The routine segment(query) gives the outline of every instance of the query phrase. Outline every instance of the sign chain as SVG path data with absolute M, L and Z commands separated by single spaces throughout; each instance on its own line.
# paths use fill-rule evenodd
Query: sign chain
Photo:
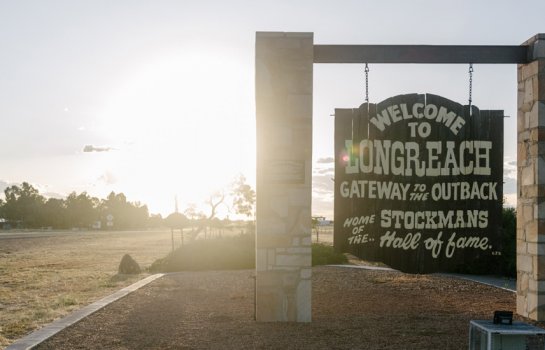
M 470 117 L 472 113 L 472 91 L 473 73 L 473 65 L 471 62 L 469 65 L 469 103 L 469 107 Z
M 367 104 L 369 101 L 369 93 L 368 82 L 369 68 L 367 62 L 365 65 L 365 101 Z

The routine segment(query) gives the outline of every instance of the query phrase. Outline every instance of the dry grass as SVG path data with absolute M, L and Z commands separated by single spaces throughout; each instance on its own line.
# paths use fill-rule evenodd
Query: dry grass
M 118 264 L 125 253 L 129 254 L 145 269 L 154 261 L 165 256 L 171 249 L 171 231 L 165 231 L 115 232 L 95 232 L 25 233 L 24 237 L 6 238 L 15 233 L 0 233 L 0 348 L 5 347 L 15 340 L 48 323 L 107 295 L 144 277 L 146 273 L 136 276 L 123 276 L 117 275 Z

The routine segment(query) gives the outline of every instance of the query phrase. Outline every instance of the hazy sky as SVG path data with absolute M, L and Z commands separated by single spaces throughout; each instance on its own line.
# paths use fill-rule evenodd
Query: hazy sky
M 85 191 L 102 198 L 112 191 L 123 191 L 129 200 L 147 203 L 152 213 L 167 214 L 173 210 L 176 194 L 183 209 L 190 202 L 200 203 L 211 192 L 226 187 L 237 173 L 243 173 L 253 185 L 255 178 L 254 48 L 256 31 L 314 31 L 315 44 L 463 44 L 518 45 L 537 33 L 545 31 L 545 1 L 536 0 L 521 2 L 509 1 L 292 1 L 283 0 L 267 1 L 14 1 L 0 0 L 0 191 L 8 184 L 29 181 L 48 195 L 64 195 L 72 191 Z M 327 161 L 333 154 L 333 109 L 358 107 L 364 100 L 363 65 L 314 65 L 314 140 L 315 180 L 314 213 L 330 216 L 332 209 L 332 164 Z M 464 104 L 468 98 L 468 67 L 464 65 L 370 65 L 370 101 L 377 102 L 394 95 L 408 93 L 435 93 Z M 516 190 L 516 105 L 516 65 L 474 65 L 473 103 L 482 109 L 503 109 L 510 117 L 505 123 L 506 193 L 511 200 Z

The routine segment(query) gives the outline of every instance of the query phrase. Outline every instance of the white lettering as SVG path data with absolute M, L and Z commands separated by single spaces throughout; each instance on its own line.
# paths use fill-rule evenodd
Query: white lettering
M 479 140 L 461 142 L 456 151 L 456 143 L 452 141 L 440 142 L 442 141 L 427 141 L 422 145 L 414 141 L 405 142 L 386 140 L 373 140 L 365 139 L 360 141 L 358 147 L 353 148 L 353 140 L 345 140 L 345 145 L 347 152 L 350 156 L 345 165 L 345 174 L 352 174 L 360 173 L 369 174 L 411 176 L 415 175 L 419 177 L 430 176 L 482 175 L 486 176 L 491 174 L 490 159 L 492 147 L 492 142 Z M 427 151 L 427 160 L 421 160 L 423 153 Z
M 380 224 L 382 228 L 391 228 L 412 230 L 416 228 L 419 229 L 441 229 L 446 228 L 450 229 L 465 228 L 484 228 L 488 227 L 488 211 L 472 209 L 464 210 L 432 211 L 413 211 L 391 210 L 382 209 L 380 213 Z
M 421 103 L 414 103 L 412 106 L 412 114 L 409 113 L 409 109 L 406 104 L 392 105 L 386 107 L 382 110 L 377 112 L 376 116 L 371 118 L 370 122 L 381 131 L 383 131 L 391 125 L 404 120 L 408 120 L 413 118 L 420 119 L 425 118 L 429 120 L 434 120 L 436 123 L 444 125 L 449 128 L 454 135 L 458 134 L 461 128 L 465 125 L 465 121 L 462 117 L 457 115 L 454 111 L 450 111 L 444 106 L 439 107 L 433 104 L 429 104 L 425 105 Z M 426 127 L 422 127 L 421 134 L 426 135 Z M 415 125 L 415 123 L 410 124 Z

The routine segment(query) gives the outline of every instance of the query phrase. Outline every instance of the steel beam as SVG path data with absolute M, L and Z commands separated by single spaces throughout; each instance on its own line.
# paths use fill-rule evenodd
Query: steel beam
M 314 45 L 314 63 L 412 63 L 435 64 L 465 64 L 469 63 L 490 64 L 524 64 L 529 62 L 528 53 L 529 46 L 469 46 L 421 45 Z

